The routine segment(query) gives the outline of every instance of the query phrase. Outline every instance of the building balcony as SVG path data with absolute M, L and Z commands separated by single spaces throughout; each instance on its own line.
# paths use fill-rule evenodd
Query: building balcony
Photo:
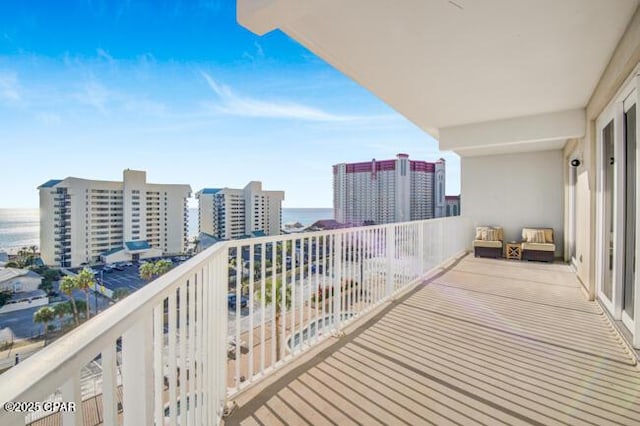
M 434 424 L 504 423 L 631 424 L 639 419 L 640 369 L 596 302 L 588 302 L 572 269 L 567 265 L 480 259 L 467 254 L 473 236 L 471 222 L 464 216 L 388 225 L 221 242 L 179 266 L 3 374 L 2 379 L 15 385 L 0 388 L 0 401 L 72 401 L 84 409 L 62 415 L 0 413 L 0 425 L 91 424 L 98 418 L 105 424 L 259 424 L 318 424 L 330 420 L 335 423 Z M 180 411 L 179 401 L 200 401 Z M 225 409 L 237 403 L 232 415 L 223 420 Z M 287 268 L 280 267 L 280 259 L 294 259 Z M 228 294 L 247 302 L 230 304 Z

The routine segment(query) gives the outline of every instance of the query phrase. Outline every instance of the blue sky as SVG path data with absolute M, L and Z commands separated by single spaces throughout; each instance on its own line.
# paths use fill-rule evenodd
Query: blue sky
M 235 19 L 235 1 L 101 1 L 0 1 L 0 208 L 38 207 L 37 186 L 51 178 L 77 177 L 118 180 L 124 168 L 146 169 L 149 182 L 190 184 L 195 192 L 203 187 L 242 187 L 250 180 L 262 180 L 264 189 L 285 190 L 285 207 L 332 207 L 331 164 L 392 158 L 399 152 L 409 153 L 411 158 L 431 161 L 443 156 L 447 161 L 447 194 L 459 194 L 459 159 L 454 153 L 440 153 L 434 140 L 374 96 L 283 34 L 276 31 L 259 38 L 238 25 Z

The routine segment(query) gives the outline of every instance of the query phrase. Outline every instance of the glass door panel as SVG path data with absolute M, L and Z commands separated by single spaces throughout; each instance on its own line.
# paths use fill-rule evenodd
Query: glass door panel
M 635 104 L 624 114 L 624 138 L 626 159 L 625 164 L 625 178 L 626 183 L 625 194 L 625 234 L 624 232 L 625 244 L 623 294 L 622 307 L 624 312 L 632 319 L 634 314 L 635 260 L 636 197 L 636 106 Z
M 602 291 L 610 302 L 612 298 L 614 259 L 614 196 L 616 188 L 615 182 L 614 135 L 614 123 L 612 119 L 602 130 L 603 156 L 603 168 L 604 174 L 603 178 L 604 218 L 604 273 Z

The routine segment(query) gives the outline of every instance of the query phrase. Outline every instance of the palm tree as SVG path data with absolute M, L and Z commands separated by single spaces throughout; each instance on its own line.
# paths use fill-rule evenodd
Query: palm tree
M 172 267 L 172 263 L 167 260 L 163 259 L 157 261 L 154 265 L 154 271 L 156 276 L 160 276 L 164 274 L 169 271 Z
M 148 281 L 152 280 L 154 278 L 162 275 L 169 271 L 173 267 L 172 263 L 165 259 L 161 259 L 154 263 L 146 263 L 139 267 L 139 274 L 142 279 Z
M 86 315 L 86 311 L 88 311 L 88 309 L 89 305 L 84 301 L 82 300 L 77 300 L 76 303 L 78 310 L 79 313 L 85 311 L 85 315 Z M 80 317 L 80 314 L 79 315 Z
M 60 284 L 60 290 L 70 298 L 71 304 L 73 312 L 74 320 L 77 326 L 79 323 L 79 316 L 77 307 L 76 302 L 72 294 L 77 287 L 77 283 L 75 278 L 70 276 L 64 276 Z
M 152 263 L 145 263 L 139 267 L 139 274 L 140 278 L 146 281 L 149 281 L 154 277 L 155 273 L 155 265 Z
M 89 319 L 90 315 L 89 307 L 90 305 L 89 301 L 90 289 L 95 285 L 94 277 L 92 272 L 85 268 L 77 274 L 75 278 L 77 283 L 77 287 L 85 293 L 86 303 L 86 318 Z
M 40 323 L 44 324 L 44 331 L 45 345 L 46 343 L 47 327 L 48 323 L 52 321 L 55 317 L 55 312 L 51 307 L 45 306 L 36 311 L 33 316 L 33 321 L 36 323 Z
M 264 299 L 265 305 L 275 304 L 275 310 L 274 325 L 276 329 L 276 362 L 281 358 L 281 323 L 281 315 L 290 309 L 292 300 L 291 293 L 291 288 L 289 285 L 285 285 L 284 290 L 284 298 L 283 295 L 282 278 L 276 279 L 275 288 L 274 288 L 272 280 L 266 280 L 265 288 L 265 292 L 263 295 L 260 288 L 254 293 L 258 301 Z
M 70 313 L 72 313 L 71 304 L 69 303 L 57 303 L 53 308 L 55 316 L 59 319 L 60 324 L 60 328 L 62 331 L 63 325 L 63 320 L 66 315 Z
M 130 294 L 130 293 L 129 289 L 125 288 L 118 288 L 113 291 L 112 298 L 114 301 L 118 301 L 124 298 Z

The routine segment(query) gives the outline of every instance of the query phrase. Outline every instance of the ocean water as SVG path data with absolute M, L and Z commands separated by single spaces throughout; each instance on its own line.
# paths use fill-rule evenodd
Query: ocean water
M 35 245 L 39 246 L 39 209 L 0 209 L 0 250 L 14 252 L 22 247 Z M 333 208 L 284 208 L 282 214 L 282 220 L 283 224 L 299 222 L 306 226 L 313 224 L 317 220 L 333 218 Z M 198 221 L 197 208 L 189 208 L 189 235 L 193 236 L 197 235 L 198 229 Z
M 0 209 L 0 249 L 10 252 L 14 252 L 22 247 L 28 247 L 34 245 L 39 246 L 39 209 Z
M 305 226 L 308 226 L 319 220 L 326 219 L 333 219 L 333 208 L 282 208 L 282 225 L 298 222 Z M 193 236 L 197 235 L 198 229 L 198 208 L 189 208 L 189 235 Z

